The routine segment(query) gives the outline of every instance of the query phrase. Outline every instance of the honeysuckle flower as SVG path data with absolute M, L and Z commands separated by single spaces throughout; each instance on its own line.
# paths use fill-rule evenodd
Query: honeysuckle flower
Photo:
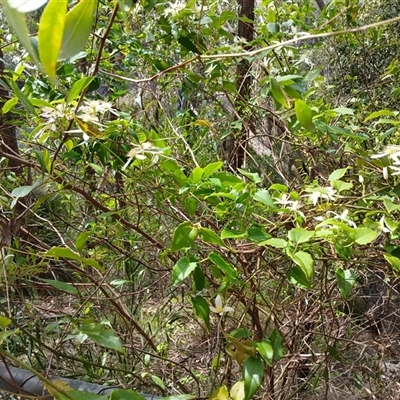
M 357 226 L 354 222 L 347 218 L 349 211 L 350 210 L 346 209 L 340 214 L 336 213 L 337 212 L 328 211 L 327 214 L 334 214 L 334 219 L 337 220 L 344 222 L 350 226 L 356 228 L 357 228 Z
M 388 166 L 393 170 L 395 171 L 393 172 L 391 172 L 392 177 L 393 176 L 396 175 L 400 175 L 400 167 L 394 166 Z M 384 178 L 387 180 L 389 178 L 386 176 L 386 179 L 384 174 Z M 386 173 L 387 175 L 387 167 L 386 169 Z
M 234 310 L 232 307 L 224 306 L 223 305 L 221 296 L 218 294 L 214 300 L 215 306 L 216 307 L 210 306 L 210 310 L 214 312 L 215 313 L 222 315 L 224 313 L 229 312 L 233 312 Z
M 387 145 L 382 152 L 374 155 L 370 156 L 370 158 L 375 159 L 379 158 L 388 157 L 392 160 L 397 164 L 400 164 L 400 159 L 399 161 L 400 153 L 400 146 L 392 145 Z
M 304 195 L 302 196 L 305 197 L 309 197 L 311 200 L 314 206 L 316 206 L 318 202 L 319 199 L 325 199 L 329 201 L 329 200 L 334 202 L 337 198 L 337 194 L 335 189 L 332 188 L 334 187 L 319 187 L 317 188 L 307 189 L 306 191 L 310 192 L 310 194 Z
M 112 111 L 112 105 L 111 103 L 100 100 L 85 100 L 84 105 L 80 108 L 80 112 L 83 114 L 95 115 L 98 113 L 103 115 L 104 114 L 108 111 Z
M 8 0 L 8 4 L 11 8 L 15 9 L 19 12 L 23 13 L 30 12 L 36 10 L 45 4 L 48 0 Z
M 388 227 L 385 220 L 385 216 L 382 216 L 379 222 L 379 226 L 378 228 L 381 232 L 388 233 L 392 231 L 388 228 Z
M 176 17 L 180 12 L 181 11 L 186 8 L 186 3 L 185 1 L 177 0 L 174 2 L 168 2 L 169 6 L 163 11 L 163 15 L 167 17 L 169 15 L 173 16 L 171 17 Z

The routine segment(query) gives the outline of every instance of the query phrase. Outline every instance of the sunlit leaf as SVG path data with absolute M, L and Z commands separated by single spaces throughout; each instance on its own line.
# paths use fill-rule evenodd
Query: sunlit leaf
M 243 368 L 243 375 L 244 385 L 245 399 L 247 400 L 251 399 L 253 395 L 254 395 L 261 386 L 263 380 L 264 374 L 264 365 L 262 359 L 257 357 L 250 356 L 244 361 Z
M 176 263 L 172 270 L 172 282 L 175 286 L 176 285 L 180 283 L 186 279 L 195 269 L 197 267 L 197 263 L 189 261 L 188 257 L 183 257 Z

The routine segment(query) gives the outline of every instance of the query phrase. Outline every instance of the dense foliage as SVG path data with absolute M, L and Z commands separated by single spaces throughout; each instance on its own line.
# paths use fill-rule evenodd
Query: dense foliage
M 398 42 L 396 1 L 367 2 L 363 7 L 353 0 L 334 0 L 321 9 L 312 0 L 219 2 L 173 1 L 48 1 L 41 9 L 39 2 L 3 1 L 0 48 L 3 62 L 0 69 L 1 256 L 0 354 L 17 366 L 116 385 L 158 395 L 240 400 L 260 397 L 272 399 L 355 398 L 397 398 L 400 371 L 396 363 L 400 354 L 399 275 L 400 269 L 399 208 L 400 147 L 398 143 Z M 124 394 L 137 399 L 133 391 Z

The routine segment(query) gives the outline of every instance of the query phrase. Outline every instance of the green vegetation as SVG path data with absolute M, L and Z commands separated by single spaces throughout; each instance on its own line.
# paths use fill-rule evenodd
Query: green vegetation
M 399 392 L 400 320 L 400 222 L 399 67 L 398 4 L 393 0 L 366 2 L 335 0 L 324 6 L 311 0 L 254 2 L 162 1 L 50 0 L 40 8 L 42 2 L 1 1 L 0 145 L 0 268 L 0 352 L 3 362 L 44 373 L 115 385 L 145 393 L 186 399 L 194 397 L 214 400 L 379 398 L 396 399 Z M 48 388 L 58 398 L 80 398 L 65 387 Z M 137 393 L 128 390 L 112 396 L 137 399 Z

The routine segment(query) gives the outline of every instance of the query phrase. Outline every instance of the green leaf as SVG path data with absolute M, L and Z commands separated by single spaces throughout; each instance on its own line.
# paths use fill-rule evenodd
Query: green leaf
M 271 77 L 270 82 L 270 87 L 272 96 L 277 103 L 285 107 L 286 108 L 290 108 L 290 107 L 287 101 L 286 96 L 283 89 L 276 79 Z
M 302 251 L 300 251 L 292 255 L 288 254 L 296 264 L 300 266 L 304 273 L 308 281 L 312 278 L 314 274 L 314 270 L 313 265 L 314 261 L 312 257 L 309 253 Z
M 110 395 L 109 400 L 147 400 L 146 398 L 135 391 L 131 390 L 119 389 L 117 389 L 112 391 Z
M 350 269 L 343 270 L 342 268 L 337 268 L 335 274 L 336 280 L 343 299 L 346 300 L 349 296 L 356 282 L 356 276 L 352 270 Z
M 262 359 L 257 357 L 250 356 L 246 358 L 243 364 L 243 375 L 245 396 L 245 400 L 250 400 L 260 387 L 262 383 L 264 375 L 264 365 Z
M 91 76 L 89 77 L 84 77 L 75 82 L 72 87 L 68 95 L 67 100 L 67 104 L 71 103 L 75 98 L 81 94 L 84 89 L 88 87 L 95 77 Z
M 273 348 L 273 360 L 278 361 L 283 357 L 284 353 L 284 346 L 283 339 L 278 329 L 274 328 L 270 335 L 269 335 L 268 339 L 271 344 Z
M 203 174 L 204 178 L 208 178 L 211 175 L 216 171 L 223 167 L 223 163 L 222 161 L 218 161 L 218 162 L 211 163 L 204 167 L 203 172 L 204 170 Z
M 204 228 L 202 226 L 199 230 L 201 239 L 205 242 L 223 247 L 227 247 L 225 243 L 223 241 L 215 232 L 208 228 Z
M 2 1 L 3 10 L 7 18 L 8 22 L 13 29 L 23 47 L 26 49 L 32 58 L 36 65 L 40 67 L 40 62 L 30 40 L 30 36 L 27 25 L 25 15 L 19 12 L 15 9 L 10 6 L 7 0 Z
M 70 294 L 77 295 L 79 292 L 77 288 L 68 283 L 63 282 L 59 281 L 41 278 L 38 278 L 42 281 L 47 283 L 55 288 L 59 290 Z
M 267 339 L 265 339 L 260 342 L 256 342 L 255 346 L 257 350 L 266 363 L 270 366 L 274 365 L 273 364 L 273 357 L 274 353 L 273 348 L 271 342 Z
M 384 205 L 388 213 L 393 213 L 392 212 L 400 209 L 400 204 L 395 204 L 390 198 L 386 197 L 383 200 Z
M 186 279 L 195 269 L 197 267 L 197 263 L 189 261 L 188 257 L 183 257 L 176 263 L 172 270 L 172 281 L 173 285 L 176 285 L 180 283 Z
M 392 111 L 388 110 L 382 110 L 375 112 L 371 113 L 368 117 L 365 118 L 364 123 L 369 121 L 369 120 L 377 118 L 383 116 L 389 116 L 394 117 L 396 116 Z
M 344 191 L 351 190 L 353 187 L 353 183 L 349 182 L 345 182 L 340 180 L 334 180 L 330 182 L 334 189 L 337 190 L 338 193 L 340 193 Z
M 103 347 L 111 349 L 116 351 L 120 353 L 126 353 L 118 337 L 115 333 L 113 329 L 105 329 L 101 324 L 95 323 L 87 323 L 82 325 L 79 329 L 80 332 L 87 335 L 90 338 L 97 344 Z
M 196 316 L 204 322 L 208 331 L 210 330 L 210 320 L 209 316 L 210 314 L 210 310 L 208 302 L 201 296 L 197 296 L 195 297 L 191 297 L 191 302 L 195 312 Z
M 94 13 L 97 6 L 97 0 L 82 0 L 74 6 L 66 15 L 65 27 L 62 45 L 59 59 L 64 59 L 72 57 L 80 52 L 85 46 L 89 37 L 93 25 Z
M 349 167 L 345 167 L 347 168 L 338 169 L 332 172 L 329 176 L 329 179 L 330 183 L 332 181 L 338 180 L 343 177 L 346 173 Z
M 199 266 L 197 266 L 193 274 L 193 279 L 195 286 L 196 290 L 199 292 L 203 290 L 205 286 L 205 276 L 202 270 Z
M 196 54 L 201 54 L 201 53 L 191 40 L 188 37 L 184 36 L 179 36 L 178 38 L 178 42 L 184 47 L 188 50 L 191 51 Z
M 253 199 L 259 202 L 272 208 L 275 208 L 275 205 L 273 199 L 270 194 L 268 190 L 264 189 L 262 189 L 258 191 L 253 195 Z
M 1 112 L 3 115 L 8 113 L 9 112 L 14 108 L 17 103 L 18 105 L 18 98 L 16 97 L 12 97 L 12 98 L 6 101 L 3 106 L 1 110 Z
M 379 234 L 379 233 L 374 230 L 368 228 L 362 227 L 354 229 L 355 233 L 354 235 L 354 239 L 357 244 L 364 245 L 372 242 L 376 239 Z
M 288 238 L 293 242 L 297 244 L 305 243 L 306 242 L 310 240 L 315 234 L 315 232 L 309 231 L 307 229 L 301 228 L 293 228 L 295 229 L 291 229 L 288 233 Z
M 230 281 L 236 281 L 238 278 L 237 273 L 234 267 L 225 260 L 222 256 L 217 253 L 213 252 L 211 252 L 208 258 L 228 277 Z
M 189 177 L 189 179 L 192 184 L 196 184 L 200 182 L 203 176 L 204 170 L 200 167 L 196 167 L 191 173 Z
M 385 252 L 384 257 L 392 267 L 395 271 L 400 272 L 400 260 L 399 258 Z
M 257 183 L 261 183 L 262 181 L 262 180 L 258 173 L 252 173 L 239 168 L 237 170 L 243 175 L 250 179 L 252 182 Z
M 315 126 L 313 122 L 312 121 L 312 114 L 311 110 L 307 104 L 304 101 L 300 100 L 296 100 L 295 103 L 295 110 L 296 116 L 301 126 L 310 132 L 314 132 L 315 130 Z
M 36 109 L 30 101 L 26 96 L 18 87 L 16 83 L 13 79 L 9 78 L 5 78 L 5 79 L 11 88 L 13 92 L 21 102 L 33 115 L 37 115 Z
M 58 258 L 63 258 L 75 260 L 81 262 L 81 263 L 92 267 L 102 272 L 104 272 L 104 268 L 102 268 L 98 262 L 94 260 L 88 258 L 82 257 L 77 253 L 73 252 L 71 249 L 62 247 L 54 247 L 52 248 L 43 254 L 47 256 Z
M 173 237 L 171 246 L 171 250 L 174 251 L 179 250 L 185 248 L 189 248 L 197 237 L 196 235 L 197 229 L 193 228 L 189 222 L 186 221 L 182 223 L 175 229 Z M 196 230 L 196 232 L 193 231 Z
M 291 269 L 291 270 L 288 275 L 289 281 L 293 284 L 301 288 L 306 289 L 310 288 L 310 283 L 307 277 L 302 268 L 296 266 Z
M 63 38 L 67 10 L 68 0 L 49 0 L 49 1 L 42 14 L 40 21 L 38 35 L 38 48 L 41 62 L 45 71 L 53 82 L 56 82 L 56 69 L 58 57 L 60 52 Z
M 220 237 L 222 238 L 220 239 L 230 239 L 237 238 L 235 239 L 242 238 L 243 238 L 247 236 L 247 232 L 243 232 L 237 231 L 232 229 L 224 228 L 221 233 Z
M 261 229 L 257 227 L 250 227 L 247 232 L 249 239 L 258 243 L 263 242 L 271 238 L 271 235 L 268 234 Z
M 287 241 L 283 240 L 285 239 L 275 238 L 271 238 L 259 243 L 259 245 L 265 245 L 270 246 L 276 248 L 285 248 L 287 245 Z
M 78 236 L 75 241 L 75 246 L 79 253 L 80 252 L 83 250 L 87 240 L 91 234 L 91 232 L 81 232 Z
M 27 196 L 36 186 L 35 185 L 32 185 L 28 186 L 24 186 L 18 187 L 12 190 L 11 195 L 14 197 L 19 198 Z
M 339 107 L 332 110 L 333 111 L 339 115 L 354 115 L 354 110 L 349 108 L 343 107 Z

